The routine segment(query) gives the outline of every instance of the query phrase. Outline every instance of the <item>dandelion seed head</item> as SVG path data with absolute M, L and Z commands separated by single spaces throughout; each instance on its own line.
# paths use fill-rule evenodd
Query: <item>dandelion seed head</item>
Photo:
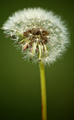
M 22 53 L 26 56 L 24 56 L 24 59 L 30 59 L 34 61 L 35 62 L 39 61 L 43 61 L 45 63 L 49 63 L 47 64 L 53 63 L 59 58 L 66 49 L 66 48 L 69 43 L 69 35 L 68 30 L 66 26 L 62 20 L 61 21 L 61 17 L 59 17 L 52 12 L 53 11 L 48 11 L 41 8 L 30 8 L 22 10 L 16 12 L 10 17 L 8 19 L 4 24 L 2 28 L 3 29 L 6 36 L 10 36 L 20 48 L 20 45 L 22 49 Z

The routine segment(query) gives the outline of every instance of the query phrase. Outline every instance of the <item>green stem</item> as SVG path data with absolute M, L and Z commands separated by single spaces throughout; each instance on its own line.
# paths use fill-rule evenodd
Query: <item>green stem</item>
M 46 89 L 45 78 L 45 74 L 44 65 L 42 61 L 40 63 L 40 71 L 41 85 L 41 94 L 42 108 L 42 120 L 47 120 L 47 112 L 46 99 Z

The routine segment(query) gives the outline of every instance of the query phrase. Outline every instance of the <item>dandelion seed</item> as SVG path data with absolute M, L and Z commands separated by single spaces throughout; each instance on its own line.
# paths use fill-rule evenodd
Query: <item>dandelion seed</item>
M 14 39 L 18 45 L 18 40 L 21 45 L 22 45 L 23 50 L 26 49 L 26 51 L 29 51 L 29 53 L 27 52 L 29 54 L 31 58 L 33 57 L 34 62 L 36 59 L 39 60 L 43 61 L 43 63 L 47 63 L 50 64 L 57 60 L 58 57 L 65 51 L 67 46 L 69 42 L 68 33 L 68 31 L 64 24 L 65 23 L 61 21 L 61 18 L 55 15 L 54 14 L 52 11 L 47 11 L 40 8 L 36 8 L 32 9 L 28 8 L 14 13 L 13 16 L 9 17 L 9 19 L 4 23 L 3 27 L 2 27 L 7 36 L 6 37 L 10 35 L 12 39 Z M 33 43 L 37 43 L 37 44 L 34 51 L 36 52 L 33 52 L 32 49 L 30 51 L 28 50 L 30 47 L 33 48 L 35 44 Z M 43 45 L 42 53 L 39 46 Z M 47 54 L 46 56 L 45 46 L 47 49 Z M 27 40 L 29 40 L 29 42 L 27 42 L 27 46 L 25 45 Z M 30 53 L 31 51 L 33 53 Z M 38 57 L 42 56 L 41 57 L 41 58 Z M 40 54 L 41 51 L 41 56 Z M 55 55 L 54 53 L 55 51 Z

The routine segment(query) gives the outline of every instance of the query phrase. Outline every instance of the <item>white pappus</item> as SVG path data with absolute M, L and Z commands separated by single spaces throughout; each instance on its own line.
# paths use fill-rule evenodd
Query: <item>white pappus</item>
M 52 63 L 60 56 L 61 56 L 64 51 L 65 51 L 67 46 L 68 46 L 69 42 L 69 35 L 68 30 L 66 26 L 59 16 L 55 15 L 52 11 L 48 11 L 41 8 L 26 8 L 28 9 L 20 10 L 16 12 L 10 17 L 8 19 L 3 25 L 2 29 L 4 30 L 4 34 L 5 32 L 9 38 L 10 36 L 14 41 L 15 39 L 15 43 L 19 45 L 22 49 L 22 51 L 25 55 L 24 59 L 30 59 L 34 61 L 35 62 L 40 61 L 44 61 L 42 62 L 50 64 Z

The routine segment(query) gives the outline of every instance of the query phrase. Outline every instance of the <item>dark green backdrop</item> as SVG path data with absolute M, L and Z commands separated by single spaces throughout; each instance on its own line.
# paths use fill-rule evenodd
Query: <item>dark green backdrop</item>
M 70 46 L 67 51 L 60 60 L 59 60 L 49 67 L 45 66 L 46 77 L 47 95 L 47 106 L 48 120 L 74 120 L 73 116 L 74 112 L 74 104 L 73 106 L 74 101 L 73 97 L 74 91 L 73 86 L 74 88 L 74 55 L 73 57 L 74 47 L 73 45 L 74 41 L 74 8 L 73 4 L 74 4 L 72 0 L 1 0 L 0 3 L 0 27 L 2 27 L 2 25 L 8 18 L 11 14 L 20 9 L 21 9 L 29 7 L 40 7 L 45 8 L 45 9 L 54 11 L 57 14 L 62 16 L 62 18 L 66 20 L 69 28 L 70 34 L 71 43 Z M 40 86 L 39 69 L 39 65 L 37 64 L 32 64 L 31 61 L 29 62 L 23 60 L 22 57 L 21 51 L 17 51 L 13 44 L 12 46 L 13 41 L 9 39 L 5 38 L 2 30 L 0 30 L 0 120 L 41 120 L 41 105 Z

